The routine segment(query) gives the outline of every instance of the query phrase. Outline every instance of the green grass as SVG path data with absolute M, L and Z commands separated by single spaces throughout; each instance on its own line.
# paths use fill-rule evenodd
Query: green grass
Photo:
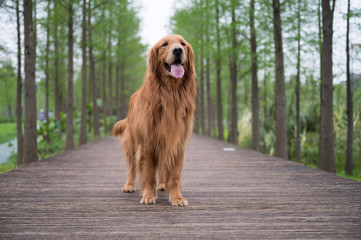
M 10 171 L 16 168 L 17 167 L 16 163 L 17 155 L 16 153 L 12 153 L 8 159 L 8 161 L 4 163 L 0 164 L 0 173 L 2 173 Z
M 14 139 L 14 137 L 15 139 L 17 134 L 16 127 L 16 123 L 0 123 L 0 144 Z
M 361 181 L 361 177 L 355 173 L 351 176 L 350 175 L 346 175 L 344 172 L 337 172 L 337 175 L 340 176 L 347 178 L 349 178 L 357 181 Z M 356 172 L 355 170 L 354 172 Z

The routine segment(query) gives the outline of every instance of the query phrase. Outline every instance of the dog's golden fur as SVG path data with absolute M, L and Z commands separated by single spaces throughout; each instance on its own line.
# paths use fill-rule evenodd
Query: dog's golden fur
M 184 160 L 185 143 L 193 128 L 196 93 L 195 73 L 192 47 L 179 35 L 170 35 L 163 38 L 151 48 L 149 55 L 149 61 L 143 86 L 131 96 L 129 106 L 128 117 L 116 123 L 113 128 L 113 136 L 122 136 L 122 142 L 128 161 L 128 177 L 123 189 L 124 192 L 134 192 L 136 173 L 139 175 L 142 197 L 141 203 L 151 204 L 156 202 L 157 181 L 156 176 L 157 171 L 159 179 L 158 189 L 168 191 L 170 204 L 183 206 L 188 204 L 187 200 L 181 195 L 181 176 Z M 184 75 L 180 78 L 175 78 L 169 68 L 175 59 L 174 48 L 181 48 L 183 52 L 178 59 L 184 68 Z

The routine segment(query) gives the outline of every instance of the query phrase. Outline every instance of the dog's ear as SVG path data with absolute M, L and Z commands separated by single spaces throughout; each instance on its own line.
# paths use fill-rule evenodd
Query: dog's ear
M 157 46 L 153 46 L 150 50 L 149 53 L 148 68 L 154 73 L 156 73 L 157 69 L 158 61 L 158 48 Z
M 194 55 L 192 47 L 189 43 L 186 44 L 187 48 L 187 60 L 185 66 L 186 64 L 186 70 L 187 68 L 186 72 L 188 72 L 188 71 L 193 74 L 195 73 L 194 66 Z

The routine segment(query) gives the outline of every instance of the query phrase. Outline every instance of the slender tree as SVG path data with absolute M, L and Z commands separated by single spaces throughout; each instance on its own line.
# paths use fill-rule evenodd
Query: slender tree
M 88 5 L 88 23 L 87 21 L 88 29 L 89 50 L 90 74 L 90 80 L 92 93 L 93 123 L 94 138 L 97 139 L 100 137 L 99 126 L 99 109 L 97 103 L 98 96 L 96 83 L 95 78 L 95 62 L 93 54 L 92 30 L 91 19 L 91 10 L 92 12 L 91 4 L 91 0 L 89 0 Z
M 35 49 L 34 51 L 35 61 L 36 63 L 37 52 L 36 54 L 37 42 L 37 0 L 34 0 L 33 3 L 33 24 L 34 40 L 34 49 Z
M 276 75 L 275 98 L 276 117 L 275 124 L 276 137 L 275 146 L 275 156 L 286 159 L 288 158 L 288 151 L 287 128 L 287 119 L 286 108 L 287 110 L 285 92 L 284 67 L 283 58 L 282 33 L 281 21 L 280 8 L 280 4 L 279 0 L 273 0 L 273 12 L 274 34 L 275 51 L 276 69 Z
M 117 37 L 117 44 L 116 49 L 117 49 L 116 53 L 117 53 L 116 73 L 115 80 L 116 78 L 115 85 L 115 99 L 116 99 L 115 103 L 116 111 L 116 115 L 117 119 L 121 119 L 121 101 L 120 94 L 121 88 L 120 90 L 121 74 L 121 61 L 123 61 L 123 57 L 121 55 L 122 51 L 122 29 L 120 28 L 122 21 L 123 20 L 121 16 L 117 16 L 117 25 L 118 23 L 117 32 L 118 32 Z
M 205 103 L 204 82 L 205 82 L 204 75 L 204 26 L 202 23 L 200 34 L 201 35 L 199 39 L 200 52 L 199 59 L 199 69 L 200 67 L 199 74 L 200 72 L 199 79 L 200 83 L 198 88 L 200 93 L 199 97 L 199 101 L 200 107 L 199 106 L 200 112 L 200 129 L 203 136 L 206 132 L 206 121 L 205 123 L 206 115 Z M 200 8 L 202 9 L 200 15 L 201 19 L 203 19 L 204 15 L 203 9 L 204 7 L 204 0 L 200 0 Z
M 120 79 L 120 65 L 121 64 L 117 63 L 115 69 L 116 67 L 115 80 L 115 101 L 116 118 L 119 119 L 121 118 L 120 103 L 120 89 L 119 85 Z
M 217 114 L 218 134 L 218 139 L 223 140 L 224 140 L 223 119 L 222 99 L 222 95 L 221 74 L 221 42 L 219 22 L 219 1 L 217 0 L 215 1 L 216 15 L 216 33 L 217 49 L 216 62 L 216 66 L 217 92 Z
M 38 160 L 37 147 L 37 137 L 36 120 L 37 116 L 36 107 L 36 96 L 35 73 L 35 54 L 34 35 L 33 26 L 32 11 L 33 7 L 32 4 L 32 0 L 24 0 L 24 35 L 25 57 L 25 95 L 24 100 L 25 104 L 24 133 L 24 142 L 23 163 L 26 164 Z
M 333 24 L 333 18 L 334 14 L 335 0 L 332 1 L 332 9 L 330 5 L 330 0 L 322 0 L 322 21 L 323 33 L 322 56 L 322 68 L 321 72 L 322 76 L 321 83 L 321 109 L 320 144 L 319 168 L 331 172 L 336 172 L 335 159 L 334 139 L 333 116 L 333 85 L 332 56 Z
M 46 50 L 45 63 L 45 114 L 46 124 L 49 125 L 49 58 L 50 38 L 50 0 L 48 0 L 47 9 L 48 10 L 46 28 L 46 47 L 45 52 Z M 48 137 L 47 140 L 49 141 Z
M 122 59 L 120 66 L 120 100 L 120 105 L 121 109 L 120 111 L 121 115 L 125 116 L 126 115 L 126 111 L 125 96 L 125 64 L 123 60 Z
M 87 142 L 86 127 L 86 120 L 87 110 L 86 106 L 87 80 L 87 64 L 86 43 L 86 35 L 87 31 L 86 27 L 86 16 L 87 12 L 86 5 L 86 0 L 83 0 L 82 11 L 82 40 L 81 38 L 82 44 L 82 80 L 81 111 L 81 117 L 80 134 L 79 145 L 85 144 Z
M 54 61 L 54 66 L 55 70 L 54 75 L 54 96 L 55 102 L 54 100 L 55 106 L 55 117 L 57 121 L 60 121 L 61 103 L 60 91 L 59 74 L 59 36 L 58 16 L 57 12 L 58 6 L 58 1 L 54 1 L 54 9 L 55 13 L 54 24 L 54 54 L 55 52 Z
M 113 109 L 114 111 L 113 104 L 113 71 L 112 48 L 112 26 L 113 28 L 112 21 L 112 17 L 113 17 L 112 13 L 112 9 L 109 9 L 109 20 L 110 18 L 108 37 L 108 90 L 109 88 L 108 95 L 108 115 L 109 117 L 113 116 Z M 106 126 L 105 131 L 110 132 L 111 128 L 110 130 L 109 126 Z
M 237 42 L 237 36 L 236 31 L 237 33 L 236 24 L 236 19 L 235 14 L 236 4 L 235 0 L 231 0 L 231 15 L 232 19 L 231 26 L 231 53 L 229 65 L 230 69 L 230 94 L 231 98 L 230 119 L 230 123 L 229 138 L 231 143 L 236 144 L 238 143 L 238 135 L 237 124 L 238 120 L 237 109 L 237 58 L 236 54 Z
M 318 48 L 320 55 L 320 76 L 319 93 L 321 100 L 322 98 L 322 20 L 321 1 L 323 0 L 318 0 L 318 12 L 317 10 L 318 16 Z M 322 122 L 322 113 L 321 115 L 322 109 L 322 104 L 320 104 L 320 117 L 319 121 Z M 320 145 L 321 141 L 319 141 L 319 149 L 318 156 L 322 155 L 321 154 L 321 147 Z
M 106 90 L 107 90 L 106 84 L 107 86 L 106 71 L 106 65 L 107 67 L 106 60 L 107 62 L 106 55 L 106 49 L 103 49 L 103 55 L 102 78 L 102 101 L 103 105 L 102 109 L 103 117 L 103 123 L 104 131 L 108 130 L 107 129 L 107 107 L 110 107 L 108 106 L 107 105 L 107 94 Z M 106 34 L 103 35 L 106 36 Z M 104 38 L 105 40 L 107 39 L 105 38 Z
M 297 38 L 296 36 L 297 42 L 297 64 L 296 85 L 296 137 L 295 150 L 296 160 L 297 162 L 301 162 L 301 154 L 300 129 L 300 71 L 301 51 L 301 46 L 300 42 L 301 38 L 301 1 L 299 0 L 297 2 Z
M 20 23 L 20 17 L 19 0 L 16 0 L 16 8 L 17 30 L 17 91 L 16 110 L 17 122 L 16 120 L 17 128 L 17 165 L 23 164 L 23 143 L 22 122 L 22 87 L 21 66 L 21 44 Z
M 113 90 L 113 83 L 112 85 L 113 79 L 112 74 L 113 70 L 112 55 L 111 57 L 112 52 L 111 41 L 111 32 L 109 32 L 109 41 L 108 46 L 109 44 L 108 52 L 108 56 L 109 60 L 108 65 L 108 90 L 109 88 L 108 95 L 108 115 L 109 117 L 113 116 L 113 93 L 112 88 Z M 106 131 L 110 131 L 109 127 L 107 126 L 108 127 L 104 130 Z
M 199 98 L 199 105 L 200 103 L 199 110 L 200 126 L 200 130 L 202 134 L 205 134 L 206 130 L 205 115 L 205 105 L 204 82 L 204 73 L 203 58 L 204 48 L 202 45 L 199 58 L 200 77 L 199 75 L 199 93 L 200 91 Z M 202 35 L 201 42 L 203 42 L 203 37 Z
M 346 160 L 346 165 L 345 170 L 346 174 L 351 175 L 353 174 L 353 108 L 352 87 L 352 80 L 350 76 L 350 59 L 349 44 L 350 46 L 349 39 L 349 31 L 350 25 L 349 27 L 350 15 L 350 0 L 348 0 L 347 17 L 347 22 L 346 43 L 346 55 L 347 59 L 346 63 L 347 83 L 347 139 Z
M 205 8 L 205 17 L 206 29 L 205 27 L 206 33 L 205 32 L 206 38 L 205 44 L 206 48 L 206 84 L 207 104 L 207 121 L 206 134 L 211 137 L 212 131 L 212 119 L 213 113 L 212 104 L 211 93 L 210 72 L 210 50 L 211 52 L 210 45 L 210 38 L 209 33 L 210 29 L 209 24 L 210 26 L 209 7 L 209 1 L 206 1 Z
M 66 141 L 65 146 L 67 150 L 72 149 L 74 146 L 74 141 L 73 130 L 74 132 L 73 123 L 73 13 L 74 9 L 73 3 L 74 5 L 73 0 L 69 0 L 67 8 L 68 8 L 68 89 L 67 94 L 68 92 L 67 103 L 67 110 Z
M 268 97 L 267 95 L 268 91 L 267 93 L 268 78 L 267 80 L 268 76 L 266 69 L 264 72 L 263 87 L 263 120 L 263 126 L 266 132 L 267 128 L 267 121 L 268 117 L 267 110 L 267 101 Z M 265 138 L 264 140 L 264 144 L 266 145 L 265 141 L 267 140 Z
M 252 149 L 259 151 L 260 134 L 259 129 L 260 128 L 259 123 L 259 112 L 258 85 L 257 68 L 258 70 L 257 59 L 257 50 L 256 33 L 254 19 L 255 4 L 255 0 L 251 0 L 250 3 L 250 25 L 251 47 L 252 69 Z

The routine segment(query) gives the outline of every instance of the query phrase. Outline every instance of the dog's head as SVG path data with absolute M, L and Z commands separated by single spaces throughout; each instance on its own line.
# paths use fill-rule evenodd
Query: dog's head
M 148 70 L 162 77 L 169 77 L 179 79 L 190 76 L 194 75 L 193 51 L 191 46 L 182 36 L 178 35 L 168 35 L 163 38 L 159 41 L 150 49 L 149 56 L 149 61 Z

